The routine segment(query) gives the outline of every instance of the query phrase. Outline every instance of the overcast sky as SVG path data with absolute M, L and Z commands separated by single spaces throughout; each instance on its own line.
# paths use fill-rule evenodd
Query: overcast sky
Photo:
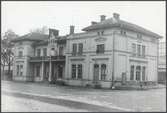
M 78 1 L 80 2 L 68 1 L 70 2 L 64 1 L 63 2 L 57 1 L 38 1 L 34 2 L 30 1 L 21 1 L 23 2 L 15 1 L 16 2 L 10 1 L 2 1 L 1 8 L 1 19 L 2 27 L 1 32 L 4 33 L 8 29 L 12 29 L 16 34 L 23 35 L 27 33 L 32 29 L 41 27 L 46 26 L 49 28 L 54 28 L 60 30 L 60 35 L 64 35 L 69 33 L 69 26 L 74 24 L 75 28 L 75 32 L 81 32 L 81 29 L 91 24 L 91 21 L 100 21 L 100 15 L 106 15 L 106 19 L 112 17 L 114 12 L 119 13 L 121 19 L 141 26 L 158 34 L 165 37 L 166 33 L 166 18 L 165 1 L 147 1 L 139 2 L 141 1 L 136 2 L 128 1 L 100 1 L 84 2 Z

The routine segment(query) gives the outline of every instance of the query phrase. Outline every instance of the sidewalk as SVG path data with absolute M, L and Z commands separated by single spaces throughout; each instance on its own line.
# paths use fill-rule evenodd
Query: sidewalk
M 165 111 L 166 109 L 166 89 L 164 88 L 159 89 L 141 90 L 116 90 L 96 89 L 80 87 L 63 86 L 59 86 L 52 84 L 33 83 L 9 82 L 3 81 L 2 84 L 2 90 L 7 91 L 16 91 L 24 93 L 28 93 L 28 94 L 45 96 L 53 98 L 64 99 L 68 100 L 81 102 L 90 104 L 103 106 L 108 107 L 117 108 L 124 111 L 128 110 L 133 111 Z

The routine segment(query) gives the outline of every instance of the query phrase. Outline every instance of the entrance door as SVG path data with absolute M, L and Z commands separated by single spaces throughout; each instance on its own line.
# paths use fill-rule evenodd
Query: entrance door
M 97 84 L 99 79 L 99 65 L 98 64 L 94 64 L 94 83 Z
M 60 65 L 58 67 L 58 78 L 62 78 L 63 72 L 63 67 L 64 66 Z

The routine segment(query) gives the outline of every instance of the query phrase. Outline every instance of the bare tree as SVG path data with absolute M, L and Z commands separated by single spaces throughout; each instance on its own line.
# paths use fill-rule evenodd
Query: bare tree
M 8 68 L 8 74 L 10 74 L 11 70 L 11 65 L 13 65 L 13 60 L 14 56 L 13 51 L 14 44 L 10 41 L 13 39 L 18 37 L 17 33 L 16 35 L 12 30 L 7 30 L 4 34 L 2 38 L 3 38 L 1 41 L 1 65 L 4 73 L 4 67 L 7 66 Z

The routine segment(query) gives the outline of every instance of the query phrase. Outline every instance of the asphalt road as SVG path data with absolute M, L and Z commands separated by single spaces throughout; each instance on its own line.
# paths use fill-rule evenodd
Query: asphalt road
M 2 101 L 1 110 L 9 112 L 13 111 L 20 112 L 29 112 L 33 111 L 34 112 L 38 111 L 49 112 L 59 112 L 64 111 L 62 112 L 75 111 L 83 112 L 86 111 L 95 111 L 103 112 L 108 111 L 112 112 L 123 111 L 123 112 L 128 111 L 166 111 L 166 89 L 156 89 L 144 91 L 127 91 L 115 90 L 93 89 L 76 87 L 62 86 L 34 83 L 22 83 L 14 82 L 2 81 L 1 87 L 2 91 L 2 96 L 1 94 Z

